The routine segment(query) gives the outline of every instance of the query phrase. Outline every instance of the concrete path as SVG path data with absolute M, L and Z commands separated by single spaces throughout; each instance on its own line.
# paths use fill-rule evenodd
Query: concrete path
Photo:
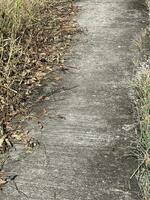
M 136 32 L 139 32 L 146 18 L 142 4 L 142 0 L 82 0 L 77 3 L 82 6 L 82 10 L 77 18 L 80 25 L 88 30 L 86 35 L 81 34 L 80 38 L 74 46 L 67 62 L 78 69 L 72 68 L 69 73 L 63 75 L 63 80 L 59 86 L 61 88 L 58 93 L 51 95 L 51 81 L 47 81 L 41 93 L 47 95 L 50 99 L 36 106 L 34 115 L 45 107 L 48 111 L 47 117 L 41 117 L 44 127 L 41 131 L 38 125 L 30 121 L 27 122 L 27 128 L 40 139 L 43 145 L 29 156 L 23 158 L 16 154 L 12 154 L 11 165 L 7 165 L 7 169 L 18 173 L 19 177 L 16 179 L 19 189 L 26 194 L 28 198 L 14 190 L 11 185 L 4 189 L 0 194 L 0 200 L 23 200 L 25 199 L 34 200 L 139 200 L 136 183 L 134 177 L 130 182 L 130 177 L 136 166 L 135 161 L 128 156 L 130 143 L 134 134 L 133 125 L 134 121 L 133 116 L 133 110 L 130 97 L 129 81 L 132 79 L 132 55 L 130 51 L 130 44 Z

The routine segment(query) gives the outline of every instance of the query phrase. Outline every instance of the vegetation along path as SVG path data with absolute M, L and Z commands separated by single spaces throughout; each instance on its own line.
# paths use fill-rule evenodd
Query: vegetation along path
M 82 7 L 77 19 L 81 27 L 87 29 L 87 33 L 75 38 L 76 43 L 67 59 L 67 64 L 72 66 L 69 72 L 60 75 L 64 78 L 59 81 L 59 85 L 56 91 L 45 101 L 35 106 L 35 113 L 42 108 L 46 108 L 47 114 L 42 119 L 43 129 L 39 129 L 36 123 L 27 120 L 26 128 L 32 132 L 36 137 L 40 138 L 41 146 L 30 155 L 24 158 L 20 157 L 17 153 L 12 154 L 12 160 L 11 164 L 8 168 L 19 175 L 16 179 L 17 185 L 21 193 L 14 189 L 11 185 L 3 189 L 0 195 L 0 199 L 5 200 L 21 200 L 25 199 L 34 200 L 115 200 L 135 200 L 140 199 L 138 192 L 138 187 L 134 177 L 130 180 L 132 174 L 136 168 L 136 162 L 132 158 L 128 156 L 130 152 L 129 148 L 134 136 L 134 118 L 133 109 L 130 96 L 130 81 L 132 77 L 133 68 L 131 60 L 133 56 L 130 50 L 130 45 L 136 33 L 140 31 L 146 18 L 143 2 L 142 0 L 81 0 L 76 3 Z M 52 93 L 51 82 L 47 80 L 41 93 L 46 96 Z

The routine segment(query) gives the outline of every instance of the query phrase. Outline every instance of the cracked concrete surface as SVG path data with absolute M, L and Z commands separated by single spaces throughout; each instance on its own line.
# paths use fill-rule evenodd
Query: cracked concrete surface
M 73 47 L 70 54 L 67 59 L 68 64 L 74 67 L 67 74 L 61 74 L 63 81 L 60 81 L 59 86 L 61 89 L 59 93 L 55 93 L 49 97 L 48 101 L 42 102 L 35 106 L 33 115 L 44 108 L 48 109 L 47 115 L 41 118 L 44 127 L 41 131 L 37 124 L 31 121 L 26 121 L 26 128 L 32 132 L 38 138 L 40 138 L 42 145 L 30 155 L 24 157 L 20 154 L 15 153 L 11 153 L 11 163 L 6 166 L 7 170 L 20 174 L 16 180 L 19 188 L 29 197 L 20 194 L 9 185 L 0 193 L 0 200 L 23 200 L 27 199 L 32 200 L 136 200 L 140 199 L 137 184 L 135 178 L 130 181 L 130 177 L 136 166 L 135 160 L 128 156 L 130 143 L 133 141 L 134 133 L 134 116 L 133 109 L 130 97 L 130 86 L 129 81 L 131 80 L 133 71 L 132 60 L 133 55 L 130 51 L 130 45 L 136 33 L 140 31 L 147 19 L 144 5 L 142 0 L 82 0 L 77 3 L 82 9 L 77 18 L 80 25 L 88 30 L 86 34 L 82 34 L 75 39 L 76 44 Z M 41 92 L 42 94 L 49 95 L 51 91 L 51 81 L 47 80 Z M 124 127 L 132 127 L 127 129 Z

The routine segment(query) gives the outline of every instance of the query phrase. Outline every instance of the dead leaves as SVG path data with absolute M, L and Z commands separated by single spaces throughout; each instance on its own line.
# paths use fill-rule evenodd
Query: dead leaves
M 4 135 L 1 139 L 0 137 L 0 148 L 3 146 L 5 139 Z
M 7 184 L 8 182 L 7 178 L 8 174 L 5 172 L 1 172 L 0 170 L 0 188 L 1 188 Z
M 2 178 L 0 178 L 0 188 L 4 186 L 5 184 L 6 186 L 7 181 Z
M 7 134 L 3 135 L 0 136 L 0 153 L 4 153 L 8 150 L 13 147 L 16 149 L 16 146 L 18 143 L 23 145 L 27 151 L 32 151 L 32 149 L 38 145 L 39 145 L 39 144 L 38 140 L 34 139 L 29 133 L 29 131 L 22 131 L 18 129 L 19 130 L 10 130 L 10 133 L 8 130 Z M 42 124 L 38 122 L 38 123 L 41 129 L 42 127 L 43 129 L 43 125 Z
M 6 161 L 7 160 L 3 160 L 1 163 L 0 172 L 0 189 L 2 189 L 2 187 L 6 185 L 9 181 L 14 181 L 17 176 L 16 174 L 11 174 L 7 172 L 3 171 L 4 165 Z
M 38 145 L 39 145 L 39 144 L 38 140 L 37 140 L 32 137 L 31 136 L 28 131 L 24 132 L 21 132 L 23 133 L 17 132 L 16 131 L 13 135 L 12 133 L 12 138 L 14 141 L 14 143 L 20 143 L 24 145 L 27 150 L 28 151 L 32 150 L 32 149 Z
M 3 135 L 2 137 L 1 135 L 0 142 L 0 152 L 3 153 L 8 149 L 12 147 L 13 145 L 8 135 Z
M 17 176 L 16 174 L 14 175 L 13 175 L 9 173 L 0 171 L 0 188 L 4 186 L 10 181 L 14 181 Z
M 30 97 L 33 91 L 36 86 L 40 86 L 41 82 L 48 74 L 52 72 L 56 69 L 66 72 L 69 68 L 65 66 L 64 61 L 64 56 L 68 47 L 69 47 L 73 36 L 76 32 L 80 31 L 78 25 L 73 21 L 73 17 L 78 11 L 78 7 L 73 5 L 72 1 L 68 0 L 62 1 L 51 1 L 36 7 L 34 11 L 36 15 L 35 18 L 36 18 L 35 23 L 29 24 L 29 28 L 26 27 L 18 33 L 16 38 L 14 38 L 12 49 L 10 49 L 10 35 L 6 36 L 3 54 L 0 59 L 0 123 L 3 127 L 3 123 L 10 121 L 18 114 L 21 109 L 25 107 L 27 101 Z M 28 134 L 22 135 L 25 133 L 17 134 L 16 135 L 12 132 L 9 132 L 9 134 L 5 133 L 0 135 L 0 150 L 4 151 L 10 148 L 15 140 L 16 141 L 22 142 L 27 146 L 33 147 L 37 143 L 31 139 Z M 57 77 L 53 80 L 58 81 L 62 78 Z M 8 59 L 11 51 L 12 55 L 10 59 Z

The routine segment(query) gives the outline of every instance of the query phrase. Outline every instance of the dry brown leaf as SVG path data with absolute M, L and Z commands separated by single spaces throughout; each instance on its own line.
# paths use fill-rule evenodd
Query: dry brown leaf
M 2 179 L 8 175 L 6 172 L 4 172 L 0 171 L 0 179 Z
M 55 77 L 54 79 L 57 81 L 61 80 L 61 77 Z
M 2 138 L 0 138 L 0 147 L 3 147 L 4 141 L 5 143 L 6 136 L 2 136 Z
M 7 137 L 5 140 L 5 141 L 8 147 L 12 147 L 13 146 L 11 142 Z
M 0 178 L 0 187 L 3 187 L 7 182 L 7 180 L 4 180 Z
M 21 141 L 23 137 L 24 133 L 19 133 L 21 134 L 14 133 L 12 136 L 12 138 L 18 141 Z

